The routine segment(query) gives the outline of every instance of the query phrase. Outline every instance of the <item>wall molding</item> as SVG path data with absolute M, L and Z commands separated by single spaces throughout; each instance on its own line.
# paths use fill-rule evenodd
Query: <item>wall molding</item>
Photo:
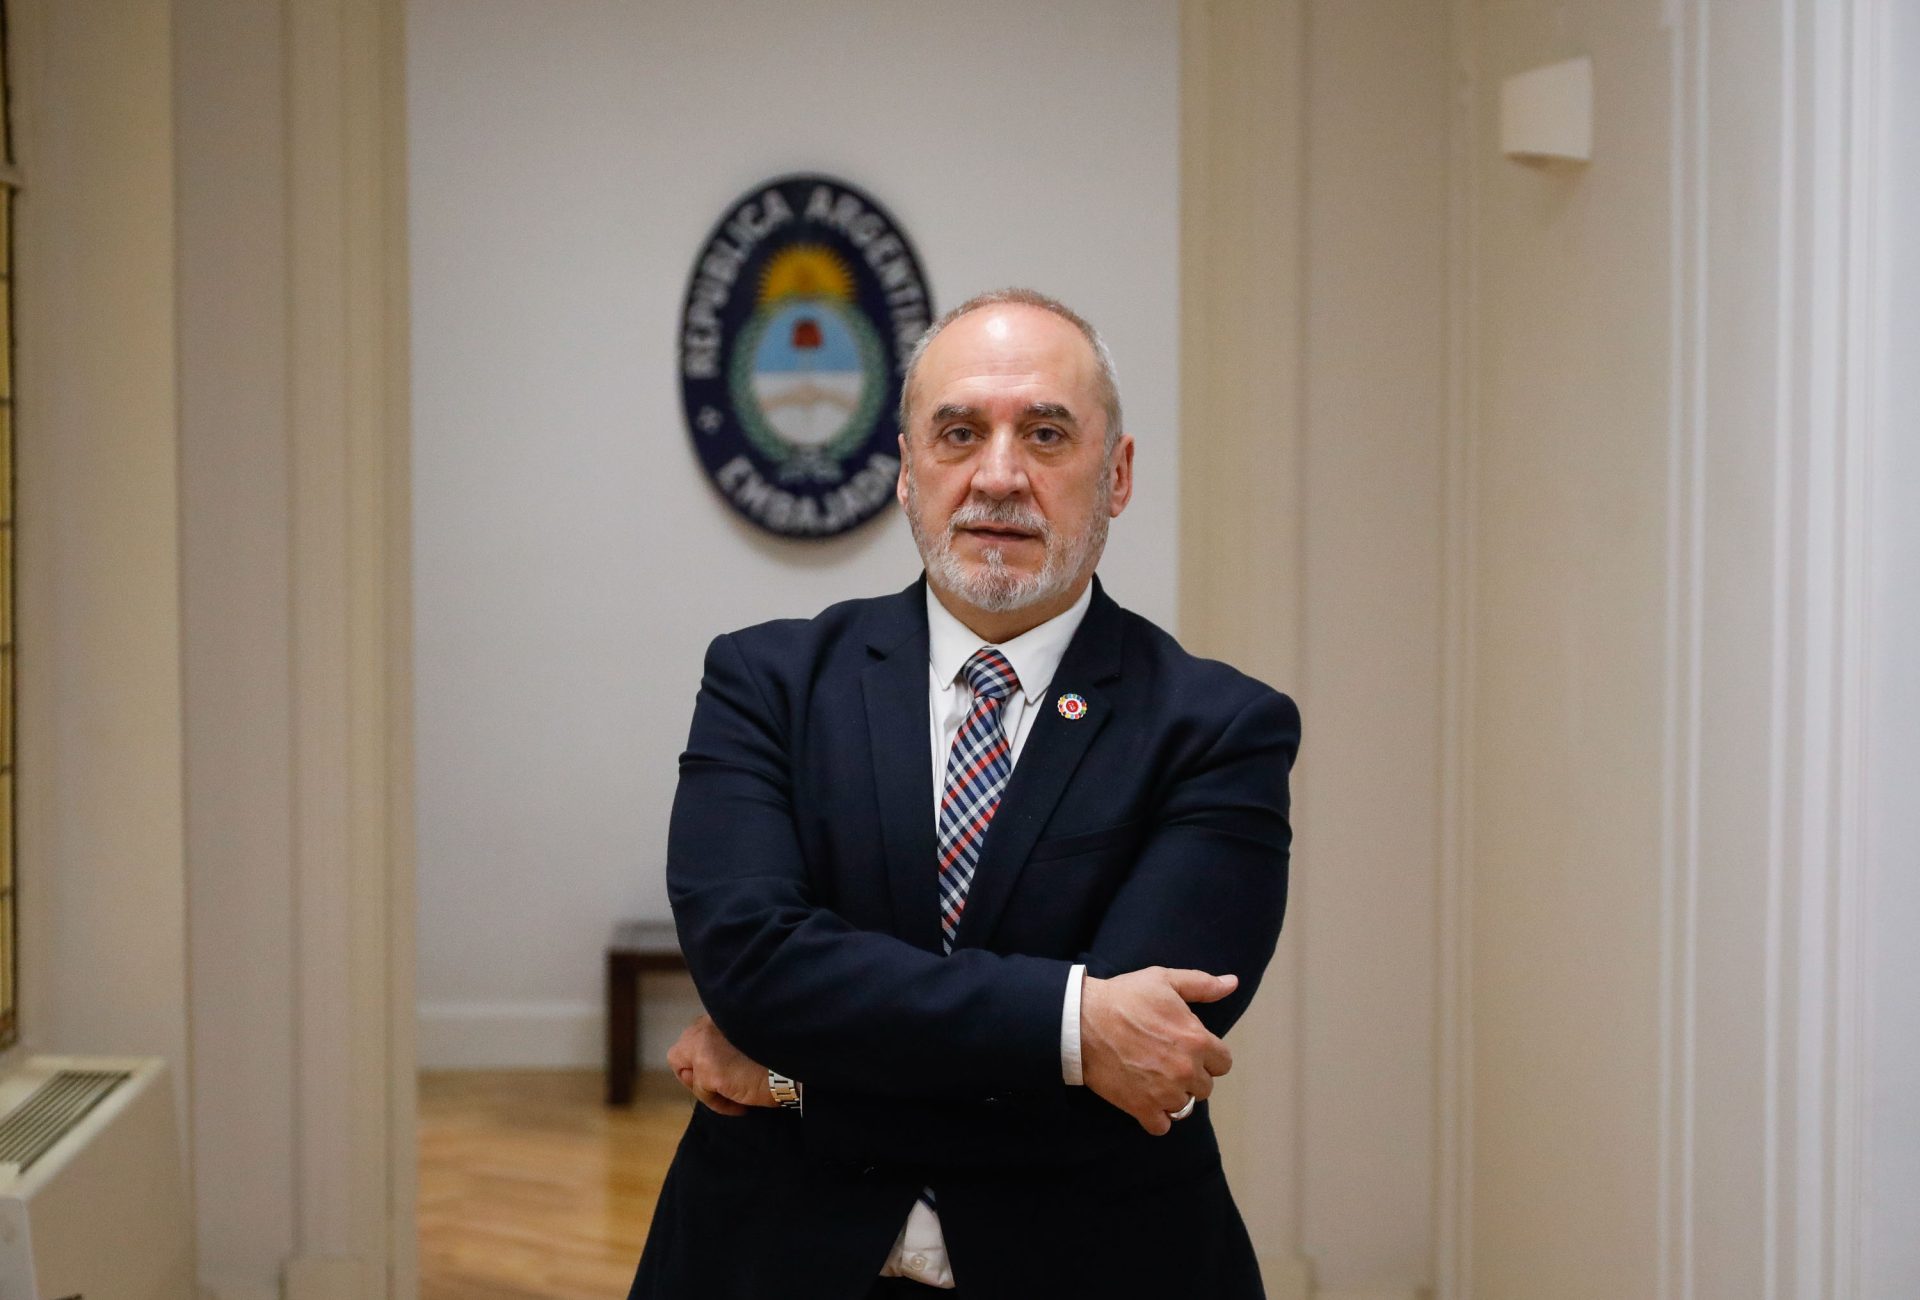
M 1668 453 L 1666 653 L 1662 782 L 1660 1017 L 1657 1268 L 1660 1300 L 1679 1300 L 1692 1294 L 1693 1123 L 1695 1112 L 1697 909 L 1700 861 L 1701 661 L 1704 573 L 1704 374 L 1706 194 L 1702 183 L 1707 145 L 1705 11 L 1691 3 L 1668 5 L 1665 20 L 1669 41 L 1671 104 L 1670 145 L 1670 368 Z
M 1449 131 L 1447 242 L 1448 379 L 1443 510 L 1441 688 L 1439 846 L 1438 909 L 1436 919 L 1437 996 L 1435 1110 L 1435 1293 L 1443 1300 L 1465 1300 L 1472 1295 L 1473 1028 L 1471 989 L 1471 946 L 1473 835 L 1473 694 L 1479 345 L 1478 332 L 1478 194 L 1480 151 L 1480 6 L 1472 0 L 1451 0 L 1449 64 L 1452 76 Z
M 362 238 L 377 246 L 378 272 L 367 285 L 380 321 L 379 349 L 363 357 L 377 372 L 377 432 L 368 439 L 379 473 L 378 514 L 362 516 L 364 537 L 375 543 L 365 577 L 380 620 L 379 656 L 365 665 L 380 676 L 380 746 L 370 780 L 383 796 L 368 809 L 366 831 L 374 836 L 383 870 L 375 870 L 377 939 L 384 941 L 385 1005 L 366 1012 L 366 1032 L 380 1030 L 385 1050 L 385 1095 L 368 1101 L 382 1105 L 386 1139 L 377 1171 L 384 1182 L 385 1293 L 390 1300 L 414 1300 L 418 1293 L 417 1025 L 414 1016 L 417 918 L 413 640 L 411 417 L 413 405 L 409 255 L 406 6 L 403 0 L 359 0 L 353 28 L 358 48 L 356 87 L 363 100 L 359 124 L 368 171 L 377 171 L 378 195 L 368 199 Z
M 1886 563 L 1872 508 L 1875 467 L 1886 455 L 1881 445 L 1894 434 L 1888 289 L 1895 240 L 1912 237 L 1894 221 L 1889 200 L 1901 136 L 1893 105 L 1894 14 L 1887 0 L 1855 0 L 1849 8 L 1846 51 L 1849 179 L 1847 190 L 1847 440 L 1844 453 L 1840 674 L 1835 892 L 1839 959 L 1836 975 L 1833 1197 L 1834 1267 L 1828 1294 L 1853 1297 L 1878 1283 L 1868 1262 L 1878 1224 L 1869 1187 L 1868 1154 L 1876 1147 L 1872 1098 L 1884 1091 L 1875 1072 L 1873 1043 L 1884 1031 L 1875 1018 L 1875 970 L 1880 959 L 1871 922 L 1883 863 L 1875 858 L 1871 828 L 1875 778 L 1883 771 L 1873 759 L 1876 648 L 1882 633 L 1872 602 L 1876 575 Z
M 1879 190 L 1886 146 L 1880 131 L 1884 3 L 1872 0 L 1825 5 L 1783 0 L 1763 14 L 1723 12 L 1697 0 L 1669 7 L 1672 79 L 1672 393 L 1669 456 L 1666 796 L 1662 910 L 1659 1296 L 1685 1300 L 1716 1285 L 1702 1241 L 1711 1232 L 1714 1250 L 1749 1249 L 1763 1299 L 1854 1296 L 1860 1285 L 1869 948 L 1865 909 L 1872 892 L 1864 825 L 1869 647 L 1870 479 L 1884 357 L 1874 351 L 1880 312 Z M 1725 304 L 1741 299 L 1741 276 L 1771 278 L 1771 428 L 1765 431 L 1771 495 L 1767 540 L 1766 788 L 1742 793 L 1767 807 L 1764 933 L 1752 937 L 1701 904 L 1702 892 L 1732 879 L 1703 826 L 1702 802 L 1733 794 L 1703 723 L 1717 698 L 1720 659 L 1736 651 L 1713 642 L 1707 611 L 1712 556 L 1747 538 L 1714 510 L 1722 456 L 1748 436 L 1717 372 L 1758 373 L 1750 323 L 1730 319 Z M 1702 954 L 1755 950 L 1762 976 L 1759 1212 L 1729 1227 L 1722 1186 L 1701 1182 L 1709 1162 L 1725 1177 L 1726 1152 L 1706 1144 L 1702 1105 L 1741 1063 L 1701 1031 L 1727 1009 L 1703 992 Z M 1778 41 L 1767 95 L 1778 114 L 1772 213 L 1772 267 L 1732 264 L 1711 243 L 1754 163 L 1715 144 L 1727 129 L 1715 109 L 1755 71 L 1735 51 L 1759 33 Z
M 1782 240 L 1782 328 L 1805 393 L 1784 405 L 1797 479 L 1783 495 L 1796 569 L 1779 576 L 1786 611 L 1789 859 L 1799 870 L 1783 898 L 1785 947 L 1769 956 L 1790 991 L 1769 1031 L 1779 1034 L 1781 1111 L 1779 1194 L 1770 1200 L 1770 1283 L 1797 1297 L 1857 1295 L 1864 1223 L 1861 1181 L 1866 1139 L 1868 946 L 1864 909 L 1872 891 L 1864 828 L 1869 647 L 1870 477 L 1887 356 L 1874 349 L 1882 321 L 1881 177 L 1887 163 L 1881 104 L 1886 8 L 1882 0 L 1825 5 L 1789 0 L 1784 8 L 1793 56 L 1785 65 L 1788 139 L 1807 144 L 1782 179 L 1783 207 L 1804 225 L 1804 237 Z
M 291 485 L 293 820 L 296 1052 L 295 1156 L 296 1251 L 284 1274 L 289 1298 L 411 1294 L 416 1292 L 411 787 L 407 414 L 403 5 L 397 0 L 287 0 L 288 372 Z

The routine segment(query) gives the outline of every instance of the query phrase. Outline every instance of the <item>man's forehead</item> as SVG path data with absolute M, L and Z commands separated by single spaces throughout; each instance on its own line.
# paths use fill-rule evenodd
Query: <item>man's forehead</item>
M 1085 390 L 1081 395 L 1088 399 L 1098 364 L 1090 344 L 1074 325 L 1051 312 L 1024 304 L 996 304 L 954 320 L 930 343 L 916 376 L 930 397 L 942 389 L 974 383 L 990 387 L 1009 385 Z

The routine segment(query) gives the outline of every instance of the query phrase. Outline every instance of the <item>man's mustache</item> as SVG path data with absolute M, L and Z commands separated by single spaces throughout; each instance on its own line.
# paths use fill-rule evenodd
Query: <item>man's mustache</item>
M 1051 529 L 1045 517 L 1037 512 L 1010 501 L 991 504 L 974 502 L 963 505 L 950 518 L 946 531 L 949 541 L 960 528 L 987 525 L 1017 529 L 1034 534 L 1044 541 L 1050 539 Z

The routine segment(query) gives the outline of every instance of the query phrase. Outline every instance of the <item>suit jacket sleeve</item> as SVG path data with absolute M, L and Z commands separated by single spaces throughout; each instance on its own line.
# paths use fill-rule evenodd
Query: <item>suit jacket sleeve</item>
M 727 1039 L 748 1055 L 819 1088 L 845 1087 L 875 1094 L 976 1098 L 1007 1089 L 1061 1088 L 1058 1020 L 1070 962 L 969 950 L 942 957 L 885 934 L 859 929 L 813 900 L 795 826 L 784 719 L 769 703 L 733 636 L 722 636 L 710 648 L 671 816 L 666 877 L 681 944 L 705 1007 Z
M 1288 776 L 1300 739 L 1299 713 L 1290 698 L 1262 687 L 1206 745 L 1197 747 L 1172 782 L 1154 828 L 1105 914 L 1084 960 L 1090 977 L 1108 977 L 1149 966 L 1182 967 L 1239 975 L 1239 988 L 1227 999 L 1193 1008 L 1210 1030 L 1224 1036 L 1252 999 L 1277 942 L 1284 914 L 1290 841 Z M 962 1106 L 894 1098 L 877 1099 L 825 1088 L 808 1092 L 806 1122 L 809 1145 L 821 1154 L 859 1163 L 931 1163 L 959 1167 L 1058 1163 L 1080 1160 L 1142 1135 L 1133 1119 L 1083 1088 L 1065 1089 Z

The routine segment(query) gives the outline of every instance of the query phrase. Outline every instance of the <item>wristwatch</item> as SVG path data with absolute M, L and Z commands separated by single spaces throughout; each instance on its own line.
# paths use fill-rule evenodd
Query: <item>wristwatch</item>
M 767 1073 L 769 1088 L 774 1101 L 782 1109 L 800 1112 L 803 1108 L 803 1102 L 801 1085 L 793 1079 L 770 1068 Z

